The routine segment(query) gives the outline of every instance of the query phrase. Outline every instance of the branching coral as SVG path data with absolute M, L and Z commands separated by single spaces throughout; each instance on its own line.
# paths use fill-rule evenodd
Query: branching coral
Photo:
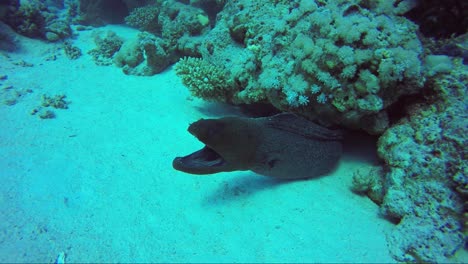
M 231 97 L 234 91 L 230 80 L 226 78 L 226 74 L 224 70 L 209 63 L 203 59 L 199 58 L 185 57 L 180 60 L 175 66 L 175 70 L 177 74 L 193 95 L 208 100 L 225 101 Z

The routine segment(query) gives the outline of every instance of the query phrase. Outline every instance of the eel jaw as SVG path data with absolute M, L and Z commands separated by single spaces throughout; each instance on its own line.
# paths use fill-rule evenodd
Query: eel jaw
M 224 171 L 224 166 L 227 164 L 224 158 L 211 148 L 205 145 L 203 148 L 186 156 L 182 157 L 176 157 L 173 161 L 173 168 L 177 170 L 192 174 L 211 174 Z

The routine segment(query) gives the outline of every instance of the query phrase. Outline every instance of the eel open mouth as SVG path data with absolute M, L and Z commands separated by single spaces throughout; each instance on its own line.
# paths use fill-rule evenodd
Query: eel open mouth
M 210 174 L 219 172 L 223 171 L 223 166 L 227 163 L 219 154 L 209 147 L 205 145 L 203 148 L 193 153 L 183 157 L 176 157 L 173 161 L 173 168 L 180 171 L 193 174 Z

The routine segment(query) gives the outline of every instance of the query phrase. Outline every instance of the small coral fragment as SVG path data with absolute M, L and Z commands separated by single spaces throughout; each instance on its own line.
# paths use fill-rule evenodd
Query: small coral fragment
M 63 47 L 65 54 L 69 59 L 74 60 L 79 58 L 82 54 L 81 50 L 77 47 L 72 45 L 69 41 L 65 41 Z
M 40 109 L 38 113 L 39 118 L 44 119 L 51 119 L 55 118 L 55 113 L 53 111 L 45 109 Z
M 68 106 L 69 102 L 65 101 L 66 95 L 60 94 L 51 97 L 47 95 L 42 95 L 41 100 L 41 105 L 44 107 L 50 107 L 48 106 L 58 109 L 68 109 Z

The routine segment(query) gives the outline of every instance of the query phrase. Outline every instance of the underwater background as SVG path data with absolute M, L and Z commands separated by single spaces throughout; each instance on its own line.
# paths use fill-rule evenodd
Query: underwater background
M 467 263 L 468 183 L 467 168 L 468 1 L 402 0 L 87 0 L 0 0 L 0 262 L 44 263 L 245 262 L 395 263 L 401 262 Z M 200 118 L 216 119 L 228 116 L 255 118 L 271 116 L 288 111 L 322 126 L 344 131 L 343 152 L 337 165 L 328 173 L 307 179 L 286 181 L 244 170 L 206 175 L 190 175 L 174 169 L 172 163 L 175 157 L 186 155 L 205 146 L 186 129 Z

